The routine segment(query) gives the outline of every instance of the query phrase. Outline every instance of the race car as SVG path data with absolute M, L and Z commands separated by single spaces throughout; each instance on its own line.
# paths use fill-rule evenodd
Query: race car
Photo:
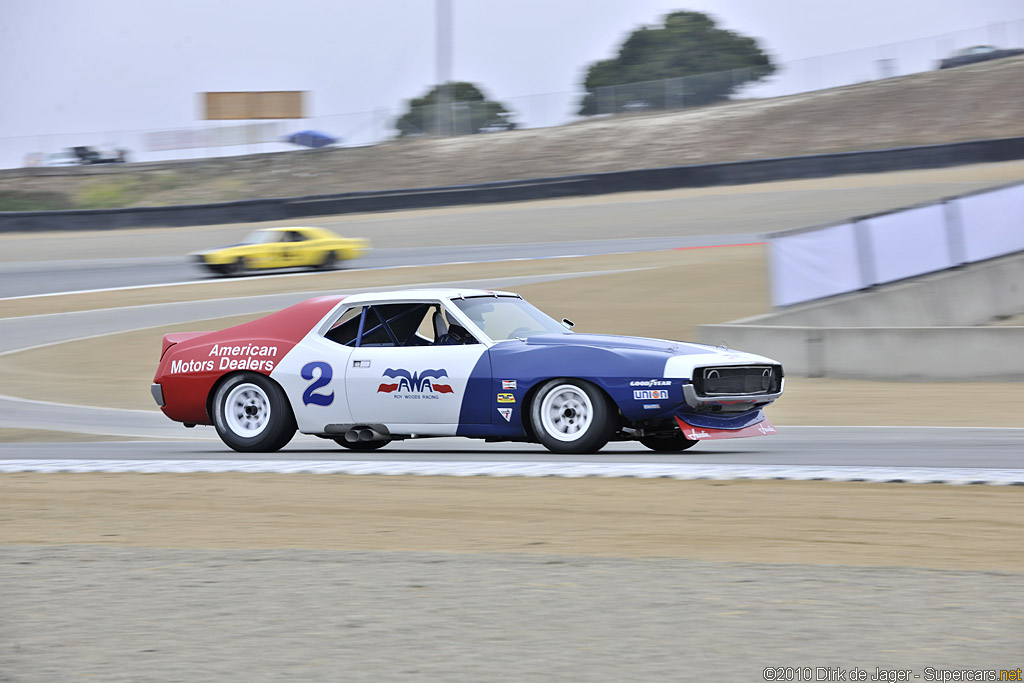
M 766 435 L 777 432 L 762 410 L 784 392 L 783 367 L 771 359 L 720 347 L 648 338 L 573 333 L 570 320 L 556 321 L 513 292 L 443 289 L 399 291 L 313 298 L 262 318 L 220 331 L 166 334 L 151 394 L 167 417 L 189 426 L 213 424 L 226 446 L 241 452 L 275 451 L 285 446 L 297 431 L 329 439 L 352 451 L 373 451 L 395 440 L 425 437 L 459 436 L 496 441 L 535 442 L 558 454 L 595 453 L 611 440 L 635 440 L 658 452 L 682 451 L 703 440 Z
M 195 262 L 219 275 L 234 275 L 247 271 L 298 267 L 331 268 L 338 262 L 358 258 L 371 246 L 367 240 L 358 238 L 344 238 L 327 229 L 316 227 L 278 227 L 257 230 L 249 234 L 242 243 L 194 253 L 190 255 Z

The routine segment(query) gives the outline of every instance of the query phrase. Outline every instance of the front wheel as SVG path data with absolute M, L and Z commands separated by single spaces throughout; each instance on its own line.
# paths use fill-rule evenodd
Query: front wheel
M 246 372 L 233 375 L 216 389 L 212 404 L 213 419 L 218 434 L 224 443 L 234 450 L 242 452 L 270 452 L 277 451 L 288 443 L 294 435 L 297 427 L 290 405 L 281 387 L 265 376 L 255 373 Z
M 692 440 L 686 437 L 681 431 L 669 436 L 653 436 L 643 437 L 639 439 L 640 443 L 653 451 L 662 452 L 679 452 L 690 448 L 698 443 L 698 440 Z
M 550 451 L 563 454 L 579 454 L 596 452 L 606 444 L 614 432 L 615 426 L 613 409 L 600 389 L 588 382 L 572 379 L 557 379 L 548 382 L 539 389 L 530 406 L 530 417 L 533 431 L 539 441 Z
M 242 273 L 246 266 L 245 262 L 243 258 L 236 259 L 237 260 L 223 264 L 220 271 L 223 275 L 230 277 L 236 276 Z

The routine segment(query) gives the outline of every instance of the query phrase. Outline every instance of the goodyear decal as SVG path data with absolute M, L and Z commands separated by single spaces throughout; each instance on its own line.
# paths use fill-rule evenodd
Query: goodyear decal
M 514 394 L 509 393 L 498 393 L 497 396 L 497 403 L 514 403 L 516 402 Z

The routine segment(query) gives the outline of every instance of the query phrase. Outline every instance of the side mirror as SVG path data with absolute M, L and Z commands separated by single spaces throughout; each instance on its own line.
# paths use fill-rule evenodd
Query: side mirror
M 570 320 L 568 318 L 564 318 L 561 320 L 561 324 L 565 327 L 570 330 L 574 327 L 574 323 Z

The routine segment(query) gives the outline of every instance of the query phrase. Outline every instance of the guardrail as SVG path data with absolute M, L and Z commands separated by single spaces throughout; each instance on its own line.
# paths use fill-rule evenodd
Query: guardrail
M 863 173 L 920 169 L 1024 159 L 1024 137 L 1017 137 L 926 146 L 658 168 L 496 182 L 469 185 L 250 200 L 214 204 L 116 209 L 25 212 L 0 212 L 0 232 L 44 230 L 93 230 L 146 227 L 164 227 L 283 220 L 313 216 L 428 208 L 446 206 L 533 200 L 625 192 L 740 184 Z

